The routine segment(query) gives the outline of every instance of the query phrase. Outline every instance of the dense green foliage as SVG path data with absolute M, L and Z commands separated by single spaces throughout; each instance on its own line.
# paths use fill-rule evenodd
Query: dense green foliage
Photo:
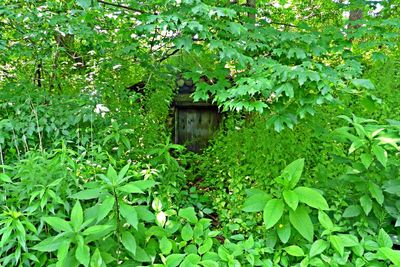
M 400 157 L 400 96 L 399 1 L 239 1 L 217 0 L 146 1 L 124 0 L 28 1 L 0 0 L 0 266 L 274 266 L 400 266 Z M 203 153 L 195 154 L 171 141 L 171 108 L 178 80 L 183 76 L 197 84 L 193 99 L 213 100 L 225 113 L 220 129 Z

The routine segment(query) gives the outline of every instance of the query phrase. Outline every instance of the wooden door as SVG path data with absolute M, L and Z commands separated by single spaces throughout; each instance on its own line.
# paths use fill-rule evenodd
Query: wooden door
M 220 119 L 220 115 L 216 107 L 180 107 L 176 109 L 175 126 L 175 141 L 176 143 L 185 145 L 189 150 L 197 152 L 201 151 L 205 147 L 206 147 L 209 140 L 215 132 L 218 126 Z

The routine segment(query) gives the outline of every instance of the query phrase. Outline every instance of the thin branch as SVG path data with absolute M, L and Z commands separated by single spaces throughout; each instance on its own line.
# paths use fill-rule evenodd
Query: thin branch
M 100 0 L 98 0 L 98 2 L 104 4 L 104 5 L 108 5 L 116 7 L 125 9 L 130 11 L 137 12 L 142 14 L 143 12 L 142 10 L 136 9 L 128 6 L 112 3 Z
M 165 60 L 172 56 L 180 51 L 180 49 L 175 49 L 174 51 L 166 55 L 159 60 L 160 63 Z

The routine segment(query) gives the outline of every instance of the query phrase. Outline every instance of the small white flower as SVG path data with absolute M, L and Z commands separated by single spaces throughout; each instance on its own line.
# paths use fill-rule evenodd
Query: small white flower
M 108 108 L 102 104 L 97 104 L 94 110 L 95 113 L 100 114 L 101 114 L 102 117 L 104 117 L 106 113 L 110 111 L 109 108 Z

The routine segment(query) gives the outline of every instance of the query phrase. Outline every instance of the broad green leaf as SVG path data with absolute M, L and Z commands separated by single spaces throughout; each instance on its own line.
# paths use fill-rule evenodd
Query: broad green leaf
M 130 184 L 132 184 L 139 188 L 139 189 L 143 191 L 147 191 L 150 188 L 155 186 L 156 184 L 157 183 L 153 180 L 141 180 L 139 181 L 135 181 Z
M 83 222 L 83 212 L 82 207 L 79 201 L 79 199 L 74 206 L 71 212 L 71 223 L 75 231 L 77 232 L 80 228 Z
M 291 234 L 291 227 L 289 222 L 282 224 L 278 224 L 277 229 L 277 233 L 279 238 L 282 242 L 282 243 L 286 244 L 290 238 Z
M 191 224 L 187 224 L 182 228 L 181 232 L 181 236 L 184 241 L 187 241 L 192 240 L 193 236 L 193 230 L 191 226 L 189 225 Z
M 343 213 L 343 217 L 346 218 L 356 217 L 360 215 L 361 213 L 361 209 L 359 205 L 350 205 L 345 209 Z
M 172 254 L 166 257 L 166 267 L 175 267 L 179 265 L 182 261 L 186 255 L 184 254 Z
M 52 227 L 52 228 L 58 232 L 71 232 L 73 231 L 71 226 L 70 223 L 60 218 L 56 217 L 44 217 L 43 220 Z
M 245 204 L 244 202 L 242 210 L 246 212 L 258 212 L 263 210 L 268 200 L 272 199 L 271 198 L 268 194 L 263 192 L 264 193 L 261 193 L 255 194 L 246 199 Z
M 199 247 L 198 251 L 199 255 L 200 253 L 201 255 L 206 253 L 211 250 L 211 249 L 213 245 L 213 239 L 211 238 L 206 238 L 203 244 Z
M 133 183 L 130 183 L 126 184 L 117 188 L 117 190 L 128 193 L 132 193 L 143 194 L 144 192 L 138 187 Z
M 92 2 L 92 0 L 76 0 L 77 5 L 85 9 L 90 7 Z
M 91 199 L 98 198 L 102 192 L 102 190 L 97 188 L 95 189 L 89 189 L 81 191 L 72 195 L 71 194 L 71 198 L 75 198 L 81 200 L 87 200 Z
M 187 207 L 189 208 L 180 209 L 178 213 L 179 216 L 185 219 L 189 222 L 193 224 L 197 223 L 198 220 L 196 216 L 196 213 L 193 207 Z
M 311 219 L 308 213 L 308 209 L 302 206 L 300 206 L 294 211 L 290 210 L 289 213 L 289 219 L 293 227 L 307 240 L 311 242 L 313 241 L 314 229 Z
M 109 166 L 107 170 L 107 177 L 111 182 L 113 185 L 117 185 L 118 183 L 118 175 L 115 169 L 110 165 Z
M 384 200 L 384 196 L 382 191 L 380 187 L 374 183 L 370 182 L 369 183 L 369 190 L 371 194 L 372 197 L 381 205 L 383 204 Z
M 100 267 L 105 266 L 105 264 L 103 260 L 100 252 L 98 248 L 97 247 L 91 258 L 90 266 L 93 267 Z
M 6 174 L 4 173 L 0 173 L 0 180 L 4 182 L 12 183 L 12 181 L 10 177 Z
M 360 198 L 360 204 L 364 211 L 367 216 L 368 216 L 368 215 L 372 209 L 372 202 L 371 198 L 367 195 L 365 195 Z
M 372 145 L 371 152 L 372 150 L 372 152 L 380 163 L 386 168 L 388 158 L 387 151 L 380 146 L 376 145 Z
M 164 236 L 160 239 L 159 243 L 160 251 L 165 255 L 167 255 L 171 253 L 172 248 L 172 244 L 170 240 L 165 236 Z
M 373 160 L 373 158 L 371 154 L 370 154 L 365 153 L 360 156 L 361 161 L 366 169 L 368 169 L 371 164 Z
M 286 203 L 292 210 L 296 210 L 297 206 L 298 206 L 299 198 L 297 194 L 294 191 L 290 190 L 284 190 L 283 192 L 283 196 Z
M 358 240 L 356 236 L 351 234 L 341 234 L 337 235 L 341 240 L 344 247 L 354 247 L 359 245 L 359 244 Z
M 333 235 L 329 237 L 329 240 L 332 245 L 339 254 L 343 257 L 344 253 L 344 245 L 342 239 L 338 236 Z
M 291 245 L 291 246 L 284 248 L 284 249 L 289 255 L 297 257 L 301 257 L 304 256 L 304 251 L 300 247 L 295 245 Z
M 310 253 L 310 257 L 313 257 L 320 254 L 326 250 L 328 246 L 328 242 L 324 240 L 320 239 L 314 242 L 311 247 L 310 250 L 309 255 Z
M 93 235 L 101 237 L 106 235 L 113 231 L 115 227 L 112 225 L 96 225 L 92 226 L 83 231 L 82 234 L 86 236 L 91 235 Z
M 321 224 L 324 228 L 328 230 L 332 230 L 334 226 L 334 225 L 329 216 L 324 212 L 320 210 L 318 213 L 318 219 Z
M 97 215 L 97 223 L 104 219 L 110 212 L 113 208 L 115 203 L 114 197 L 110 196 L 107 196 L 99 206 L 99 207 Z
M 201 260 L 201 257 L 198 255 L 193 253 L 188 255 L 187 255 L 184 260 L 181 264 L 181 265 L 179 266 L 184 267 L 198 266 L 198 264 Z
M 120 212 L 123 218 L 124 217 L 128 223 L 136 229 L 137 229 L 138 225 L 138 219 L 136 209 L 133 207 L 123 203 L 121 203 L 120 208 Z
M 201 260 L 203 261 L 199 262 L 200 265 L 204 267 L 218 267 L 220 266 L 218 262 L 213 260 Z
M 282 172 L 282 176 L 286 179 L 287 179 L 288 183 L 290 189 L 294 188 L 297 184 L 300 178 L 303 171 L 304 165 L 304 159 L 302 158 L 294 161 L 287 166 L 285 168 Z
M 387 247 L 381 247 L 383 248 L 379 248 L 379 252 L 381 253 L 388 259 L 396 266 L 400 266 L 400 252 Z
M 78 261 L 83 265 L 86 267 L 89 266 L 90 260 L 90 250 L 88 246 L 81 241 L 80 243 L 79 241 L 75 252 L 75 256 Z
M 377 241 L 380 247 L 383 247 L 392 248 L 393 244 L 393 242 L 390 237 L 385 231 L 386 230 L 380 229 L 379 232 L 378 236 L 378 240 Z
M 44 240 L 32 247 L 32 249 L 44 252 L 52 252 L 58 250 L 59 248 L 66 240 L 64 237 L 57 236 L 55 237 L 50 237 Z
M 58 249 L 57 254 L 57 265 L 62 266 L 66 264 L 64 262 L 68 254 L 69 246 L 70 248 L 70 242 L 68 241 L 64 241 L 66 242 L 62 243 Z
M 298 187 L 294 189 L 294 192 L 298 195 L 299 201 L 311 207 L 322 210 L 326 210 L 330 209 L 324 197 L 317 191 L 313 189 L 305 187 Z
M 118 174 L 118 180 L 119 182 L 123 180 L 124 179 L 127 172 L 129 169 L 130 165 L 129 163 L 123 167 Z
M 353 85 L 357 88 L 363 88 L 371 90 L 376 88 L 375 87 L 370 80 L 366 79 L 355 79 L 353 80 L 352 81 Z
M 136 255 L 136 247 L 137 249 L 136 241 L 135 237 L 129 232 L 127 231 L 123 231 L 121 236 L 121 240 L 123 245 L 128 251 L 134 255 Z
M 266 227 L 266 229 L 268 229 L 274 226 L 279 220 L 282 217 L 284 209 L 284 204 L 282 200 L 280 199 L 272 199 L 267 202 L 267 203 L 264 208 L 263 215 L 264 223 Z

